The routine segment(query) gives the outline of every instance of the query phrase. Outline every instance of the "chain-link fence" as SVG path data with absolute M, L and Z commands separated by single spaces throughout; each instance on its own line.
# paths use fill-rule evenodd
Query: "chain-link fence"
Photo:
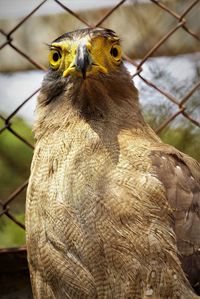
M 191 11 L 199 9 L 199 0 L 187 1 L 187 5 L 185 5 L 183 11 L 179 13 L 168 6 L 166 1 L 150 0 L 149 1 L 165 14 L 169 14 L 174 20 L 173 27 L 168 31 L 164 33 L 162 37 L 150 48 L 139 62 L 132 59 L 125 54 L 123 58 L 133 65 L 136 69 L 133 75 L 133 78 L 137 78 L 154 90 L 164 98 L 174 105 L 173 111 L 156 129 L 157 133 L 162 131 L 165 128 L 180 115 L 182 116 L 196 126 L 200 128 L 200 124 L 197 118 L 193 117 L 193 114 L 187 113 L 187 105 L 191 99 L 192 96 L 200 86 L 200 81 L 195 82 L 184 94 L 181 98 L 177 98 L 176 96 L 157 85 L 155 82 L 146 78 L 143 72 L 144 66 L 153 54 L 154 56 L 161 47 L 165 47 L 166 42 L 178 31 L 183 30 L 194 39 L 198 42 L 200 42 L 200 38 L 197 33 L 188 25 L 187 18 Z M 14 44 L 15 39 L 14 34 L 19 28 L 26 25 L 27 20 L 39 10 L 49 0 L 44 0 L 36 7 L 8 32 L 6 32 L 2 29 L 0 29 L 0 34 L 6 39 L 0 46 L 0 50 L 10 47 L 21 56 L 32 64 L 36 68 L 44 71 L 47 69 L 28 54 Z M 35 147 L 30 143 L 29 138 L 25 138 L 21 133 L 15 130 L 14 125 L 15 118 L 19 112 L 32 98 L 40 90 L 36 90 L 26 98 L 22 100 L 21 104 L 11 113 L 8 116 L 0 115 L 2 126 L 0 129 L 0 135 L 8 131 L 12 134 L 26 146 L 32 149 Z M 18 200 L 19 194 L 23 193 L 25 197 L 25 192 L 28 182 L 28 176 L 27 179 L 15 190 L 6 198 L 2 198 L 0 202 L 0 216 L 5 215 L 18 226 L 24 229 L 24 223 L 15 217 L 12 208 L 12 203 Z M 108 9 L 101 18 L 101 19 L 92 24 L 85 20 L 80 15 L 73 11 L 66 5 L 67 1 L 62 1 L 55 0 L 56 4 L 69 14 L 80 21 L 84 26 L 91 27 L 104 27 L 103 24 L 115 11 L 126 4 L 126 0 L 123 0 L 116 4 L 112 9 Z M 130 0 L 128 5 L 132 5 Z

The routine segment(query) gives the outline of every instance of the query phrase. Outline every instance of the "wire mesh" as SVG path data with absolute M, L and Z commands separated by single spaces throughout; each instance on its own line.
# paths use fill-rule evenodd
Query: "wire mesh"
M 179 30 L 183 30 L 194 39 L 200 42 L 200 36 L 191 29 L 187 23 L 187 16 L 191 10 L 195 10 L 199 0 L 190 1 L 184 11 L 180 14 L 170 8 L 163 2 L 156 0 L 149 0 L 152 4 L 156 6 L 166 14 L 170 14 L 175 20 L 174 26 L 160 38 L 139 62 L 136 62 L 126 55 L 123 58 L 136 67 L 136 72 L 131 76 L 140 78 L 144 83 L 154 89 L 158 93 L 163 96 L 175 106 L 174 112 L 156 128 L 156 133 L 161 132 L 166 126 L 180 115 L 181 115 L 195 125 L 195 126 L 200 127 L 200 123 L 190 114 L 186 110 L 186 104 L 190 101 L 191 97 L 200 86 L 200 81 L 196 82 L 191 89 L 186 92 L 182 98 L 178 98 L 164 89 L 158 86 L 152 81 L 146 78 L 143 73 L 143 67 L 150 57 L 155 54 L 156 51 L 165 44 L 167 40 Z M 7 32 L 0 28 L 0 33 L 5 37 L 5 41 L 1 44 L 0 49 L 1 50 L 7 47 L 11 48 L 28 61 L 36 68 L 40 70 L 46 70 L 46 68 L 27 53 L 14 44 L 15 39 L 14 34 L 20 27 L 25 26 L 26 21 L 39 10 L 49 0 L 44 0 L 37 6 L 9 31 Z M 32 149 L 35 147 L 31 143 L 12 128 L 12 123 L 14 118 L 23 107 L 31 100 L 34 95 L 38 93 L 39 89 L 38 89 L 30 95 L 11 113 L 7 117 L 0 115 L 3 124 L 0 130 L 0 134 L 7 130 L 22 142 L 27 147 Z M 6 198 L 2 199 L 0 202 L 0 216 L 5 215 L 18 226 L 25 229 L 24 224 L 15 217 L 10 206 L 11 203 L 17 200 L 18 195 L 22 193 L 26 189 L 28 182 L 28 178 L 23 183 Z M 93 28 L 102 26 L 103 22 L 109 18 L 115 11 L 125 4 L 126 0 L 122 0 L 110 9 L 108 9 L 101 19 L 92 24 L 86 20 L 74 11 L 73 11 L 62 1 L 55 0 L 55 3 L 61 7 L 65 11 L 77 19 L 85 26 Z

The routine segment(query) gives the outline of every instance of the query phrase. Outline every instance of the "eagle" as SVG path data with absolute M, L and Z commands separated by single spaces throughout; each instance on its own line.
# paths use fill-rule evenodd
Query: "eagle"
M 86 28 L 63 34 L 49 45 L 49 69 L 44 78 L 38 99 L 36 111 L 37 115 L 34 127 L 36 142 L 27 194 L 26 211 L 26 233 L 28 260 L 34 298 L 39 299 L 98 299 L 199 298 L 198 293 L 200 285 L 200 163 L 171 146 L 163 143 L 150 127 L 143 119 L 138 100 L 138 92 L 129 73 L 123 64 L 120 39 L 113 30 L 101 28 Z

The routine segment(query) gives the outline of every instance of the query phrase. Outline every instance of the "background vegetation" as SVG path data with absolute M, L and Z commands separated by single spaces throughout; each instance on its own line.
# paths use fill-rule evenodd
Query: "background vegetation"
M 27 146 L 7 130 L 5 130 L 0 136 L 0 178 L 1 202 L 3 203 L 10 194 L 11 190 L 15 191 L 14 190 L 18 187 L 28 178 L 29 174 L 30 165 L 32 156 L 32 149 Z M 0 247 L 14 247 L 20 245 L 25 244 L 25 234 L 23 229 L 18 226 L 5 215 L 0 217 Z M 9 205 L 12 211 L 13 215 L 20 221 L 24 222 L 25 193 L 25 191 L 19 194 L 18 198 Z M 30 132 L 30 128 L 23 120 L 19 118 L 15 118 L 13 122 L 14 124 L 12 127 L 22 136 L 32 143 L 33 143 L 33 138 Z M 3 127 L 3 123 L 0 119 L 0 127 Z

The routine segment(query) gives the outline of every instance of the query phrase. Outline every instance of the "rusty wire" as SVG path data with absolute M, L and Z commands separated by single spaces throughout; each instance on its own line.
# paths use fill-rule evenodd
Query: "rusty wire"
M 199 0 L 192 1 L 180 15 L 164 4 L 157 0 L 149 0 L 160 9 L 171 15 L 176 21 L 175 26 L 170 30 L 148 51 L 139 64 L 128 57 L 124 55 L 124 58 L 136 67 L 136 71 L 133 75 L 133 77 L 138 76 L 146 84 L 164 96 L 176 106 L 177 110 L 156 129 L 156 133 L 162 130 L 179 115 L 181 115 L 200 128 L 200 123 L 185 111 L 186 109 L 185 105 L 189 100 L 191 96 L 200 86 L 200 81 L 195 84 L 181 99 L 178 99 L 168 92 L 162 89 L 154 83 L 147 79 L 142 74 L 144 64 L 174 33 L 178 30 L 183 29 L 200 43 L 200 37 L 188 27 L 186 18 L 188 13 L 199 3 Z M 14 39 L 13 34 L 33 15 L 49 0 L 44 0 L 37 6 L 8 32 L 6 32 L 0 28 L 0 32 L 7 40 L 0 46 L 0 50 L 6 47 L 10 47 L 15 50 L 18 54 L 22 56 L 38 69 L 45 70 L 46 68 L 33 59 L 27 54 L 13 44 Z M 9 204 L 14 201 L 19 194 L 27 187 L 28 179 L 9 195 L 9 197 L 0 203 L 0 216 L 5 215 L 13 221 L 19 226 L 24 229 L 24 224 L 18 221 L 14 216 L 9 208 Z M 18 112 L 39 90 L 39 89 L 28 97 L 6 118 L 0 115 L 0 117 L 4 124 L 0 131 L 0 135 L 3 131 L 8 130 L 26 145 L 33 149 L 33 145 L 30 143 L 12 128 L 12 119 Z M 82 24 L 92 28 L 99 27 L 109 16 L 126 2 L 126 0 L 119 1 L 113 8 L 109 9 L 101 19 L 96 21 L 95 24 L 91 24 L 58 0 L 54 0 L 62 9 L 77 18 Z

